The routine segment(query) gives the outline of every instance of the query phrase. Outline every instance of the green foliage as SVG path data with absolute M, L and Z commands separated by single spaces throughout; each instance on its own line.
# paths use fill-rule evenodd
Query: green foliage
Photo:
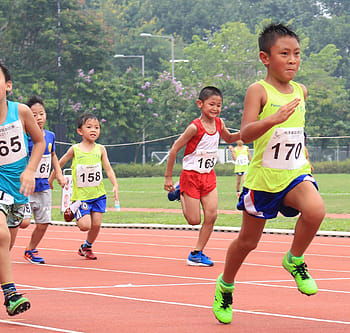
M 322 174 L 327 174 L 325 173 L 332 174 L 339 174 L 343 173 L 344 174 L 348 174 L 350 171 L 350 159 L 343 161 L 330 161 L 313 163 L 315 173 Z
M 117 176 L 121 178 L 138 177 L 156 177 L 163 176 L 165 171 L 165 165 L 141 164 L 117 164 L 112 166 Z M 173 177 L 179 176 L 181 171 L 181 165 L 175 165 L 173 173 Z
M 110 144 L 140 141 L 144 133 L 147 140 L 181 133 L 190 121 L 200 114 L 194 103 L 200 89 L 205 85 L 216 85 L 224 92 L 223 116 L 227 127 L 239 128 L 245 92 L 249 84 L 264 77 L 265 70 L 258 59 L 257 40 L 258 34 L 267 21 L 289 23 L 297 30 L 302 42 L 302 67 L 297 79 L 308 87 L 309 95 L 307 103 L 307 131 L 310 136 L 347 135 L 350 129 L 349 101 L 350 73 L 349 51 L 350 21 L 348 1 L 314 0 L 306 2 L 302 0 L 289 1 L 257 0 L 234 1 L 204 0 L 183 1 L 157 0 L 96 0 L 90 1 L 72 0 L 48 1 L 2 0 L 0 4 L 0 45 L 1 57 L 12 71 L 14 90 L 11 99 L 24 101 L 33 94 L 40 94 L 46 102 L 49 128 L 55 131 L 58 139 L 62 141 L 76 141 L 75 119 L 82 111 L 94 111 L 102 121 L 103 129 L 100 142 Z M 169 39 L 140 37 L 140 32 L 148 32 L 160 36 L 172 35 L 175 39 L 175 59 L 188 59 L 187 63 L 175 63 L 175 80 L 168 74 L 171 70 L 171 44 Z M 141 80 L 139 59 L 115 59 L 113 54 L 144 55 L 145 63 L 145 81 Z M 57 3 L 61 3 L 61 13 L 57 8 Z
M 160 177 L 164 175 L 165 169 L 165 165 L 156 165 L 148 163 L 143 165 L 141 164 L 117 164 L 113 166 L 114 169 L 118 177 L 122 178 L 137 177 Z M 318 162 L 313 163 L 314 169 L 315 174 L 350 174 L 350 160 L 337 162 L 336 161 Z M 215 167 L 215 171 L 218 176 L 233 176 L 233 166 L 230 162 L 225 164 L 217 164 Z M 178 177 L 182 169 L 182 164 L 175 164 L 173 174 L 174 177 Z

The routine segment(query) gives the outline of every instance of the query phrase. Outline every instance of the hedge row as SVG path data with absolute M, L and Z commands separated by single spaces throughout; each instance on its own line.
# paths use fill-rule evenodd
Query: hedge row
M 161 165 L 147 164 L 117 164 L 113 166 L 117 176 L 122 178 L 135 177 L 152 177 L 163 176 L 165 171 L 165 164 Z M 339 162 L 317 162 L 313 164 L 314 168 L 314 173 L 350 173 L 350 160 L 346 160 Z M 215 167 L 216 174 L 219 176 L 229 176 L 233 175 L 233 164 L 217 164 Z M 174 168 L 173 176 L 179 176 L 181 169 L 181 164 L 176 164 Z

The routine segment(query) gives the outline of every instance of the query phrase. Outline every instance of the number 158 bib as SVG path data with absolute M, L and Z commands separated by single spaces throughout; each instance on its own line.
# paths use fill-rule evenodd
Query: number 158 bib
M 277 169 L 292 170 L 300 168 L 306 163 L 306 159 L 304 149 L 304 129 L 301 127 L 296 127 L 294 128 L 276 128 L 264 152 L 262 160 L 262 166 Z
M 99 163 L 100 164 L 92 165 L 80 165 L 82 164 L 77 165 L 76 178 L 78 187 L 93 187 L 98 186 L 101 182 L 103 177 L 101 164 Z

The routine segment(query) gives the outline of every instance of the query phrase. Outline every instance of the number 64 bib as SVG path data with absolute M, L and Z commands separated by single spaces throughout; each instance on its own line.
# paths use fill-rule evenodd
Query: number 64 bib
M 102 176 L 102 168 L 100 162 L 99 164 L 93 165 L 83 165 L 79 164 L 77 165 L 76 174 L 77 186 L 80 187 L 93 187 L 98 186 L 101 182 L 103 177 Z
M 300 168 L 306 163 L 306 159 L 304 149 L 304 129 L 301 127 L 296 127 L 294 128 L 276 128 L 264 152 L 262 160 L 262 166 L 277 169 L 292 170 Z

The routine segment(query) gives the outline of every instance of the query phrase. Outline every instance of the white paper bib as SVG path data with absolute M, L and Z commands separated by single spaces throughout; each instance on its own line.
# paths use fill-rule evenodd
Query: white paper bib
M 22 125 L 20 120 L 2 126 L 0 126 L 0 165 L 4 165 L 13 163 L 23 158 L 27 155 L 24 138 L 23 130 Z
M 306 159 L 304 149 L 304 129 L 301 127 L 296 127 L 294 128 L 276 128 L 263 154 L 262 162 L 262 166 L 277 169 L 292 170 L 300 168 L 306 163 Z
M 35 174 L 35 178 L 48 178 L 50 173 L 51 167 L 51 154 L 46 154 L 48 155 L 43 155 L 41 159 Z
M 201 173 L 209 173 L 214 167 L 217 161 L 217 156 L 218 152 L 216 148 L 215 150 L 196 150 L 194 159 L 195 158 L 194 162 L 195 166 L 194 170 Z
M 94 187 L 99 185 L 103 179 L 102 168 L 100 163 L 99 163 L 95 165 L 84 165 L 78 164 L 76 170 L 77 187 Z

